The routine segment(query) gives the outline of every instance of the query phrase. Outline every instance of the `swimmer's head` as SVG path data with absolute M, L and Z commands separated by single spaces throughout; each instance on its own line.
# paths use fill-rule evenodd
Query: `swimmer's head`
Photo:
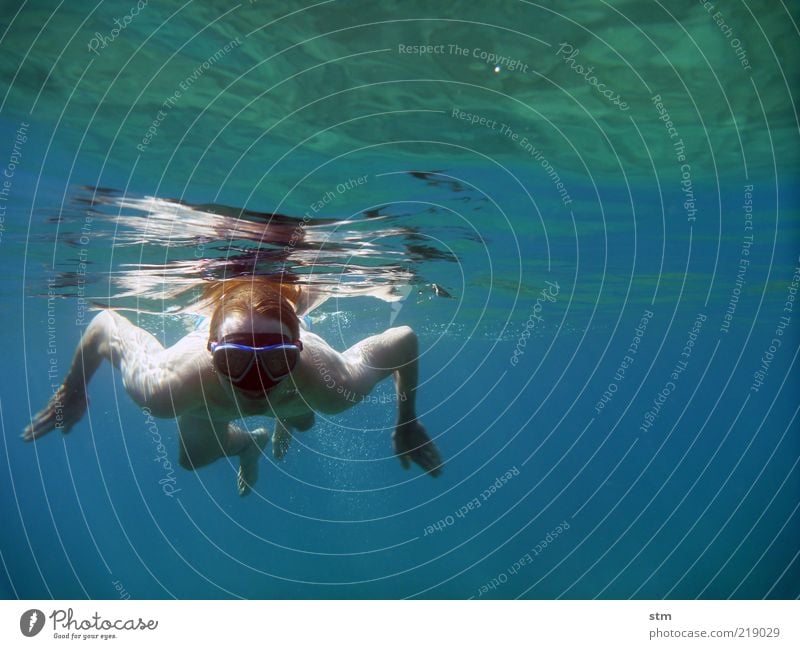
M 257 333 L 273 333 L 286 332 L 293 339 L 299 338 L 300 324 L 292 300 L 296 297 L 297 289 L 270 282 L 253 279 L 229 280 L 215 288 L 207 296 L 213 301 L 214 308 L 209 327 L 209 342 L 219 341 L 223 335 Z
M 235 280 L 222 286 L 225 290 L 219 291 L 209 328 L 209 349 L 215 344 L 227 342 L 256 347 L 299 340 L 300 330 L 299 320 L 292 304 L 277 284 L 248 280 Z M 250 375 L 240 382 L 234 382 L 221 371 L 217 371 L 218 378 L 225 388 L 235 387 L 240 394 L 253 399 L 263 398 L 266 393 L 280 382 L 287 369 L 291 370 L 298 359 L 290 349 L 276 354 L 274 360 L 277 366 L 274 372 L 276 378 L 272 379 L 259 363 L 254 363 Z M 281 368 L 282 362 L 286 367 Z

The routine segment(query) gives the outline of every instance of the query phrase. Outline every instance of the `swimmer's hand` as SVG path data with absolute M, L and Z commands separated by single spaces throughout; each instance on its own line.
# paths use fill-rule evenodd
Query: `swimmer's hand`
M 35 440 L 56 428 L 65 434 L 83 417 L 87 407 L 88 401 L 84 385 L 76 389 L 68 389 L 63 383 L 53 395 L 45 407 L 36 415 L 22 433 L 22 439 L 27 442 Z
M 257 481 L 259 473 L 258 462 L 262 454 L 263 449 L 269 441 L 270 437 L 269 432 L 264 428 L 259 428 L 249 433 L 239 433 L 247 436 L 247 442 L 245 447 L 239 455 L 240 459 L 240 464 L 237 479 L 237 485 L 239 496 L 244 497 L 251 493 L 253 487 Z M 241 431 L 242 429 L 230 423 L 231 428 Z
M 272 439 L 272 447 L 273 455 L 276 460 L 282 460 L 288 451 L 292 440 L 291 432 L 284 422 L 277 418 L 274 433 Z
M 408 469 L 413 461 L 433 477 L 438 477 L 442 472 L 443 463 L 438 450 L 433 442 L 428 436 L 424 427 L 419 421 L 415 420 L 398 425 L 392 437 L 395 454 L 399 457 L 403 468 Z

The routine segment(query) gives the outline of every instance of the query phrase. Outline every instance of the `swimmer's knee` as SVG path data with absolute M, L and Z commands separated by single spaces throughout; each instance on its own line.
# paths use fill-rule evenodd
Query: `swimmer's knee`
M 197 467 L 193 462 L 189 453 L 181 441 L 179 444 L 179 453 L 178 462 L 180 467 L 186 470 L 190 471 L 194 471 Z
M 178 463 L 184 469 L 192 471 L 207 465 L 218 459 L 224 455 L 218 444 L 213 447 L 201 444 L 186 444 L 184 440 L 180 438 L 179 443 L 179 452 Z
M 306 432 L 314 426 L 315 422 L 315 413 L 311 411 L 307 413 L 291 419 L 289 423 L 296 430 L 300 432 Z
M 180 444 L 178 461 L 180 466 L 184 469 L 189 470 L 194 470 L 194 466 L 190 462 L 188 455 L 182 443 Z
M 190 462 L 187 455 L 182 451 L 179 454 L 179 466 L 184 469 L 191 471 L 195 469 Z

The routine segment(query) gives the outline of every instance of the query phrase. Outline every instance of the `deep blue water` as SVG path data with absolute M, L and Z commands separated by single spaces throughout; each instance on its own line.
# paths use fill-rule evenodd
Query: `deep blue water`
M 150 6 L 97 55 L 86 50 L 95 31 L 105 35 L 130 7 L 122 2 L 94 11 L 29 4 L 3 18 L 0 166 L 9 172 L 0 249 L 6 339 L 0 396 L 2 508 L 0 591 L 7 598 L 117 598 L 120 587 L 133 598 L 796 598 L 800 593 L 800 439 L 797 360 L 800 338 L 798 208 L 797 34 L 784 8 L 724 10 L 753 65 L 747 71 L 701 4 L 673 13 L 631 2 L 570 3 L 569 16 L 524 3 L 456 4 L 446 15 L 418 2 L 393 9 L 339 2 L 293 14 L 278 4 L 221 9 Z M 163 494 L 164 471 L 146 416 L 127 398 L 118 374 L 105 365 L 91 382 L 89 415 L 66 436 L 55 432 L 28 446 L 18 436 L 64 374 L 86 321 L 77 294 L 101 300 L 133 290 L 121 303 L 156 312 L 175 306 L 156 295 L 167 284 L 231 272 L 230 255 L 258 248 L 259 238 L 233 237 L 200 208 L 170 219 L 142 207 L 145 196 L 180 199 L 193 206 L 212 203 L 300 218 L 330 190 L 335 196 L 312 220 L 334 242 L 321 261 L 313 247 L 284 259 L 263 259 L 259 271 L 289 271 L 332 287 L 412 284 L 410 295 L 394 307 L 367 296 L 329 301 L 315 315 L 314 329 L 340 350 L 391 325 L 410 324 L 421 336 L 419 414 L 446 459 L 443 477 L 403 471 L 391 452 L 392 384 L 384 381 L 367 402 L 299 434 L 283 462 L 264 456 L 256 492 L 243 500 L 235 490 L 236 464 L 222 460 L 193 474 L 178 468 L 175 421 L 157 420 L 157 430 L 175 466 L 174 496 Z M 607 102 L 556 53 L 562 41 L 581 49 L 580 58 L 631 104 L 626 114 Z M 165 101 L 208 58 L 236 37 L 243 42 L 204 71 L 169 109 L 144 150 L 137 149 Z M 186 331 L 187 319 L 146 314 L 140 324 L 171 344 Z M 654 107 L 653 95 L 662 95 L 687 150 L 683 162 Z M 469 54 L 400 55 L 401 44 L 461 44 Z M 544 165 L 519 144 L 524 136 L 538 147 L 570 193 L 567 205 Z M 492 69 L 474 48 L 525 61 L 530 70 Z M 457 109 L 510 125 L 509 133 L 454 118 Z M 335 187 L 361 175 L 365 184 L 340 193 Z M 694 206 L 680 184 L 688 163 Z M 48 302 L 48 279 L 58 284 Z

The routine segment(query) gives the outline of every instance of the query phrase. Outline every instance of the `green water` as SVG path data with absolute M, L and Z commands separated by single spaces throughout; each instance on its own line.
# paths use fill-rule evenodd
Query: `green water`
M 3 109 L 29 110 L 34 97 L 37 118 L 83 138 L 82 150 L 108 159 L 109 166 L 126 168 L 159 110 L 204 61 L 237 38 L 242 42 L 207 69 L 171 107 L 138 166 L 137 174 L 164 173 L 167 180 L 179 184 L 190 170 L 193 184 L 219 186 L 226 174 L 226 187 L 248 188 L 260 199 L 287 190 L 292 170 L 281 164 L 271 170 L 277 154 L 293 151 L 290 160 L 323 163 L 338 154 L 419 165 L 422 151 L 430 169 L 475 160 L 473 149 L 512 167 L 526 162 L 519 145 L 497 131 L 454 121 L 454 107 L 506 124 L 516 133 L 535 142 L 562 175 L 635 178 L 652 174 L 651 162 L 670 158 L 670 142 L 656 120 L 651 98 L 660 94 L 685 143 L 695 178 L 716 178 L 723 170 L 740 169 L 746 159 L 751 173 L 771 169 L 773 153 L 779 165 L 795 160 L 797 116 L 791 104 L 798 51 L 792 44 L 797 29 L 782 10 L 728 3 L 710 13 L 699 3 L 591 2 L 415 3 L 327 2 L 302 10 L 299 5 L 259 2 L 180 9 L 179 3 L 150 3 L 117 38 L 95 54 L 86 47 L 97 32 L 107 38 L 128 7 L 125 3 L 103 3 L 90 13 L 76 3 L 59 9 L 27 7 L 6 36 L 0 72 L 16 84 Z M 626 112 L 613 105 L 557 54 L 561 42 L 579 50 L 574 63 L 595 68 L 594 74 L 631 107 Z M 495 73 L 481 53 L 508 57 L 526 68 Z M 398 52 L 415 45 L 441 45 L 442 54 L 417 55 Z M 729 38 L 712 15 L 720 9 L 733 32 Z M 744 68 L 730 40 L 738 40 L 751 70 Z

